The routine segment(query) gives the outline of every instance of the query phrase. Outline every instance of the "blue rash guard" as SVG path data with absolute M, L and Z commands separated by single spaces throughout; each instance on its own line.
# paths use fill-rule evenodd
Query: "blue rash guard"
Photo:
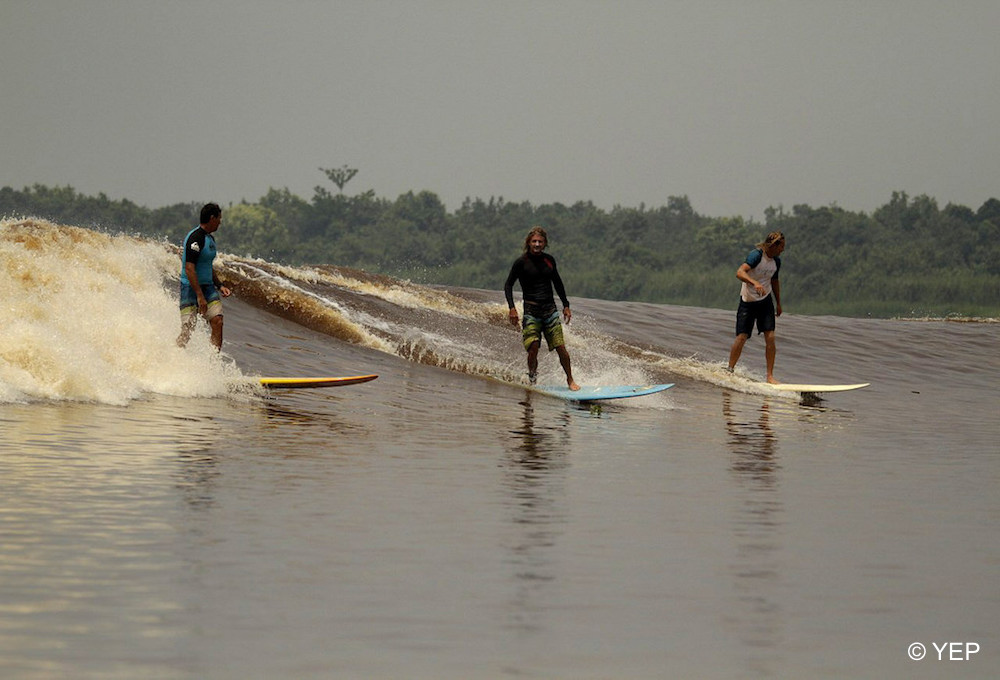
M 199 226 L 192 230 L 185 238 L 183 250 L 180 280 L 182 285 L 190 285 L 186 271 L 186 265 L 189 261 L 195 264 L 197 280 L 200 286 L 213 286 L 213 264 L 216 254 L 216 245 L 214 237 L 206 232 Z

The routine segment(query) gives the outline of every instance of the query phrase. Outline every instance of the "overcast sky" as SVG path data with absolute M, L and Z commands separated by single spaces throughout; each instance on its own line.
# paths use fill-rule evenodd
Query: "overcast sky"
M 344 193 L 367 191 L 392 200 L 409 190 L 436 192 L 451 212 L 467 197 L 541 203 L 591 201 L 600 207 L 665 205 L 669 196 L 687 196 L 701 215 L 761 217 L 768 206 L 831 205 L 868 212 L 886 203 L 895 189 L 977 208 L 1000 191 L 1000 5 L 996 0 L 730 0 L 532 0 L 0 0 L 0 186 L 61 185 L 153 207 L 185 202 L 257 200 L 274 186 L 310 199 L 317 184 L 336 190 L 319 168 L 359 168 Z

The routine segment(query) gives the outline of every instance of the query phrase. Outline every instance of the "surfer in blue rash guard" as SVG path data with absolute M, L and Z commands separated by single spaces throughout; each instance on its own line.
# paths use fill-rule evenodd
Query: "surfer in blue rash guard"
M 222 212 L 219 204 L 207 203 L 201 210 L 199 226 L 189 232 L 185 238 L 182 250 L 182 268 L 180 278 L 180 295 L 181 331 L 176 343 L 182 347 L 186 346 L 197 319 L 196 312 L 208 321 L 211 331 L 211 341 L 217 350 L 221 349 L 223 334 L 223 318 L 221 297 L 228 297 L 231 293 L 230 289 L 220 283 L 213 266 L 216 253 L 216 246 L 213 234 L 221 224 Z
M 773 376 L 776 353 L 776 342 L 775 337 L 776 319 L 782 312 L 779 280 L 778 275 L 781 265 L 780 255 L 785 247 L 785 237 L 779 230 L 770 233 L 747 257 L 745 262 L 737 269 L 736 276 L 742 283 L 741 294 L 736 323 L 736 337 L 731 348 L 728 369 L 732 373 L 740 357 L 744 345 L 751 335 L 755 322 L 759 333 L 764 334 L 767 377 L 767 383 L 780 384 Z
M 513 287 L 515 282 L 521 283 L 524 311 L 522 327 L 522 340 L 527 353 L 528 374 L 530 383 L 535 384 L 537 378 L 538 354 L 543 335 L 550 351 L 556 350 L 565 373 L 569 390 L 580 390 L 572 375 L 570 356 L 565 346 L 562 327 L 553 294 L 553 286 L 563 306 L 563 317 L 568 324 L 572 316 L 568 299 L 553 257 L 543 252 L 547 245 L 547 233 L 541 226 L 531 228 L 525 240 L 523 255 L 515 261 L 504 285 L 504 292 L 509 308 L 510 324 L 517 326 L 520 320 L 513 299 Z

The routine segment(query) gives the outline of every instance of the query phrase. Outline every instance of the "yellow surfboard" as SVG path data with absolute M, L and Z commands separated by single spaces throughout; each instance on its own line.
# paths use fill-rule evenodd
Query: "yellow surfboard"
M 375 379 L 379 376 L 375 374 L 337 377 L 263 377 L 259 379 L 263 386 L 273 389 L 298 389 L 315 388 L 338 387 L 367 382 Z

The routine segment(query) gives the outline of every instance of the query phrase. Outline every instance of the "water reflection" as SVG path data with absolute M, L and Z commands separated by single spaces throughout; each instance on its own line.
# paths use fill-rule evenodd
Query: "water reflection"
M 727 429 L 727 442 L 732 452 L 731 469 L 737 475 L 737 479 L 745 485 L 773 488 L 777 483 L 776 472 L 781 468 L 776 459 L 777 447 L 777 439 L 771 424 L 771 404 L 767 401 L 742 408 L 735 404 L 733 394 L 727 391 L 723 395 L 723 403 L 722 407 Z M 754 414 L 754 409 L 759 405 L 759 410 Z
M 771 676 L 774 651 L 782 644 L 784 623 L 778 590 L 781 578 L 781 530 L 785 510 L 780 491 L 778 441 L 772 422 L 771 403 L 754 400 L 740 401 L 732 393 L 724 392 L 722 408 L 727 431 L 727 443 L 730 450 L 730 470 L 736 483 L 736 504 L 732 520 L 735 554 L 730 569 L 734 576 L 734 587 L 739 605 L 731 614 L 741 640 L 751 656 L 746 665 L 763 676 Z
M 109 652 L 106 641 L 128 640 L 129 650 L 140 658 L 168 658 L 173 638 L 184 633 L 174 614 L 182 607 L 169 575 L 180 569 L 176 539 L 176 491 L 170 478 L 182 440 L 199 450 L 213 439 L 218 426 L 209 419 L 177 418 L 173 413 L 190 411 L 192 400 L 178 401 L 166 398 L 131 403 L 128 407 L 81 403 L 43 403 L 7 406 L 0 447 L 0 476 L 2 480 L 6 536 L 0 553 L 4 566 L 4 578 L 0 584 L 0 613 L 5 621 L 0 645 L 7 668 L 20 668 L 26 677 L 69 677 L 89 666 L 96 669 Z
M 554 453 L 564 452 L 568 448 L 570 441 L 569 430 L 570 414 L 564 411 L 555 414 L 550 425 L 536 425 L 536 413 L 534 401 L 540 396 L 526 389 L 524 400 L 519 403 L 523 408 L 520 428 L 512 430 L 516 442 L 515 451 L 519 452 L 518 459 L 519 463 L 530 468 L 537 463 L 543 468 L 548 466 Z
M 543 627 L 542 618 L 548 604 L 548 588 L 555 579 L 554 548 L 566 521 L 566 512 L 563 507 L 566 473 L 568 466 L 566 454 L 570 447 L 569 414 L 564 411 L 547 411 L 544 415 L 552 421 L 538 424 L 533 392 L 526 391 L 524 400 L 520 404 L 523 408 L 520 426 L 512 431 L 511 445 L 504 469 L 505 506 L 510 510 L 509 529 L 503 540 L 508 562 L 513 570 L 514 591 L 511 598 L 509 627 L 525 634 L 536 632 Z
M 249 461 L 330 458 L 333 453 L 344 454 L 347 450 L 341 443 L 369 436 L 372 428 L 364 420 L 343 418 L 331 412 L 322 412 L 294 404 L 288 405 L 289 398 L 279 401 L 268 399 L 225 405 L 233 409 L 220 411 L 217 403 L 205 403 L 204 415 L 172 418 L 168 447 L 176 454 L 176 487 L 188 505 L 195 509 L 204 510 L 215 504 L 215 490 L 225 463 L 233 459 L 233 451 L 237 453 L 242 464 L 229 469 L 235 474 L 246 474 L 254 468 L 244 464 Z

